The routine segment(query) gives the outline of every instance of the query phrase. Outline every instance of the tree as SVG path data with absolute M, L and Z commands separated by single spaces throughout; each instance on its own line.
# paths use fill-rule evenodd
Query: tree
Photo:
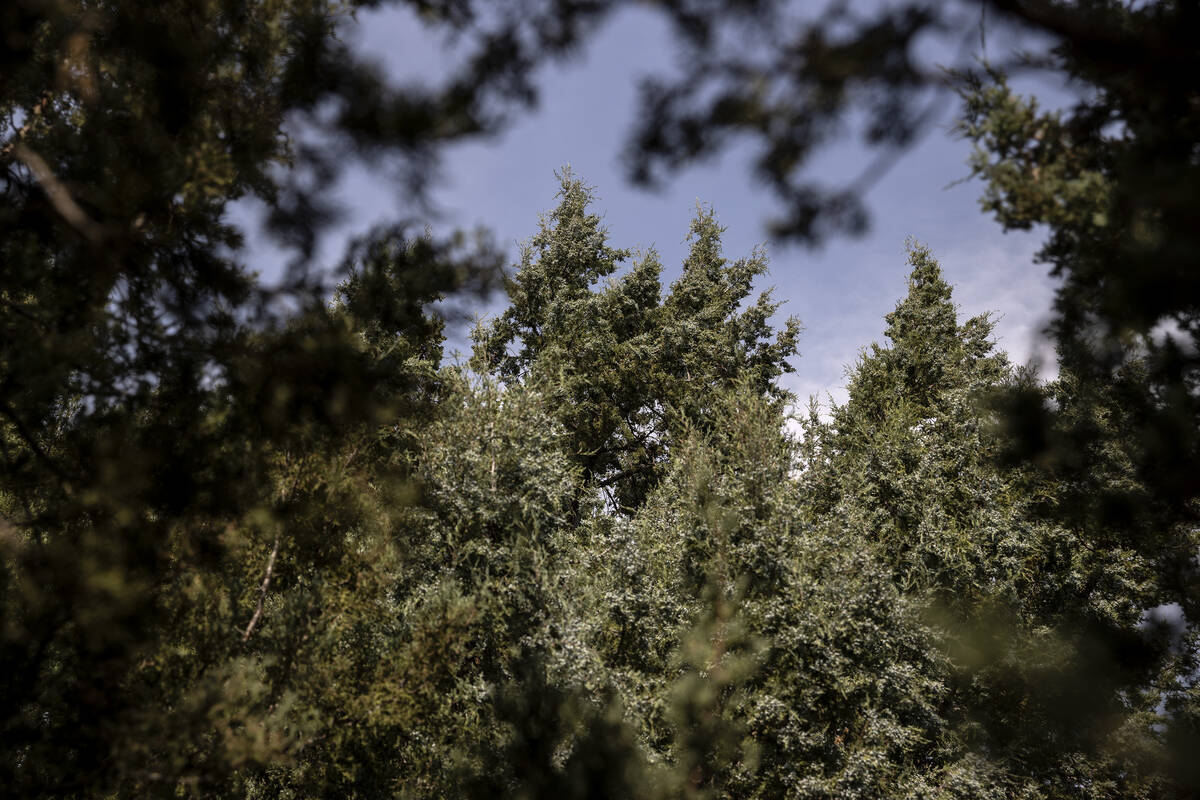
M 285 714 L 303 658 L 328 655 L 303 632 L 313 614 L 364 611 L 339 583 L 310 582 L 329 571 L 368 575 L 375 587 L 394 561 L 393 543 L 380 541 L 389 503 L 401 504 L 403 480 L 357 447 L 379 423 L 424 414 L 435 383 L 415 360 L 438 357 L 438 329 L 425 311 L 447 291 L 468 286 L 490 269 L 490 255 L 451 240 L 406 242 L 405 228 L 385 230 L 346 261 L 355 270 L 339 311 L 327 306 L 328 276 L 310 268 L 314 246 L 333 211 L 322 197 L 349 156 L 416 167 L 441 143 L 491 128 L 490 103 L 522 95 L 523 53 L 566 46 L 570 31 L 522 38 L 517 28 L 483 37 L 461 73 L 444 87 L 397 89 L 335 41 L 340 6 L 321 2 L 266 5 L 178 2 L 152 6 L 18 2 L 0 11 L 0 256 L 6 264 L 0 294 L 0 449 L 2 526 L 0 780 L 23 795 L 217 793 L 231 775 L 292 757 L 309 723 Z M 240 236 L 225 218 L 231 202 L 251 195 L 267 204 L 273 231 L 298 254 L 292 271 L 279 286 L 264 286 L 242 259 Z M 427 20 L 454 28 L 466 23 L 453 8 L 429 9 Z M 326 137 L 322 148 L 298 131 Z M 329 647 L 345 646 L 332 631 Z
M 379 421 L 429 406 L 441 331 L 414 295 L 403 291 L 364 317 L 356 286 L 380 280 L 401 282 L 426 245 L 393 243 L 364 254 L 342 294 L 345 305 L 313 309 L 276 331 L 233 330 L 224 373 L 209 373 L 205 388 L 163 381 L 103 406 L 96 399 L 69 395 L 41 436 L 54 435 L 38 482 L 6 483 L 3 502 L 14 533 L 5 540 L 5 743 L 9 784 L 32 796 L 77 792 L 161 794 L 232 792 L 260 771 L 292 759 L 333 722 L 330 708 L 301 687 L 344 685 L 361 665 L 331 657 L 364 631 L 390 586 L 402 551 L 387 520 L 404 504 L 406 476 L 386 463 L 402 454 L 406 443 L 393 441 L 383 456 L 371 444 Z M 28 443 L 9 436 L 9 466 L 29 468 Z
M 1184 611 L 1176 634 L 1187 642 L 1197 617 L 1196 484 L 1200 404 L 1197 380 L 1197 291 L 1191 267 L 1198 252 L 1194 219 L 1196 192 L 1194 78 L 1196 52 L 1189 39 L 1197 21 L 1195 8 L 1182 3 L 1116 4 L 1101 5 L 1081 20 L 1059 13 L 1062 40 L 1049 62 L 1089 91 L 1067 114 L 1043 111 L 1034 99 L 1017 97 L 999 70 L 967 77 L 960 131 L 977 145 L 972 167 L 987 185 L 982 205 L 1007 229 L 1045 225 L 1049 236 L 1039 256 L 1063 279 L 1051 328 L 1063 376 L 1049 396 L 1029 387 L 1006 396 L 1007 417 L 1014 436 L 1011 458 L 1039 464 L 1067 490 L 1049 516 L 1082 526 L 1089 546 L 1130 548 L 1152 564 L 1157 579 L 1149 606 L 1175 604 Z M 1186 753 L 1196 740 L 1186 697 L 1196 681 L 1193 673 L 1168 690 L 1171 738 L 1179 749 L 1171 770 L 1196 786 Z M 1138 54 L 1162 54 L 1143 65 Z
M 802 486 L 791 477 L 796 451 L 779 410 L 745 384 L 723 393 L 712 411 L 719 424 L 694 428 L 673 455 L 667 475 L 632 520 L 613 526 L 585 571 L 599 587 L 585 616 L 595 628 L 594 639 L 652 756 L 683 770 L 685 788 L 699 796 L 731 797 L 918 796 L 947 774 L 974 773 L 963 761 L 970 752 L 945 745 L 947 723 L 938 716 L 945 692 L 946 664 L 914 601 L 898 592 L 884 563 L 876 557 L 862 531 L 833 517 L 814 522 L 801 519 Z
M 474 365 L 510 382 L 525 381 L 547 393 L 573 440 L 571 448 L 589 486 L 609 490 L 618 508 L 636 509 L 660 478 L 661 468 L 684 423 L 702 421 L 715 391 L 747 379 L 761 392 L 782 401 L 786 396 L 773 381 L 792 367 L 786 361 L 794 352 L 800 324 L 790 318 L 776 336 L 769 323 L 778 306 L 767 292 L 742 311 L 755 278 L 767 270 L 766 256 L 761 252 L 731 264 L 721 255 L 719 226 L 712 211 L 700 208 L 691 228 L 691 252 L 667 297 L 661 299 L 660 268 L 655 252 L 647 252 L 627 272 L 596 291 L 592 287 L 602 278 L 612 276 L 632 252 L 610 248 L 599 215 L 586 213 L 594 192 L 564 169 L 557 208 L 542 220 L 540 232 L 525 245 L 517 271 L 505 284 L 512 305 L 496 319 L 476 331 Z
M 948 690 L 937 707 L 947 726 L 944 740 L 961 753 L 975 752 L 988 780 L 1014 794 L 1044 785 L 1095 797 L 1117 790 L 1128 796 L 1154 796 L 1171 790 L 1159 781 L 1155 759 L 1163 757 L 1153 712 L 1164 696 L 1157 684 L 1171 656 L 1159 635 L 1145 628 L 1143 613 L 1159 601 L 1164 583 L 1153 562 L 1117 539 L 1095 547 L 1095 527 L 1047 517 L 1046 512 L 1070 496 L 1072 489 L 1030 468 L 1003 468 L 1001 461 L 1009 441 L 985 402 L 997 392 L 1024 382 L 990 340 L 991 322 L 983 315 L 959 324 L 949 285 L 926 247 L 910 245 L 909 293 L 886 318 L 889 346 L 872 345 L 852 371 L 847 404 L 833 408 L 828 424 L 812 418 L 807 426 L 808 456 L 802 480 L 811 518 L 836 521 L 866 538 L 903 596 L 925 607 L 951 665 L 941 678 Z M 1096 459 L 1092 490 L 1127 484 L 1128 473 L 1105 472 L 1105 459 Z
M 599 774 L 616 790 L 640 785 L 642 749 L 699 765 L 691 744 L 710 730 L 736 742 L 663 791 L 753 791 L 798 786 L 786 765 L 803 764 L 808 789 L 982 792 L 994 772 L 970 767 L 969 747 L 993 755 L 1017 788 L 1095 794 L 1171 789 L 1139 780 L 1161 766 L 1185 794 L 1196 778 L 1186 758 L 1159 764 L 1158 738 L 1187 756 L 1196 736 L 1194 625 L 1148 649 L 1134 616 L 1174 599 L 1192 621 L 1195 612 L 1196 386 L 1194 8 L 1189 4 L 1031 0 L 935 5 L 907 1 L 864 16 L 842 3 L 811 19 L 774 0 L 658 3 L 685 47 L 681 74 L 650 85 L 631 152 L 634 175 L 650 179 L 747 132 L 765 143 L 759 168 L 786 204 L 780 232 L 810 239 L 865 224 L 860 191 L 933 118 L 925 93 L 950 85 L 919 67 L 914 48 L 930 30 L 975 37 L 980 19 L 1049 34 L 1056 46 L 1023 64 L 1070 76 L 1089 90 L 1076 109 L 1055 118 L 1012 96 L 997 69 L 965 77 L 963 133 L 980 144 L 987 205 L 1008 226 L 1048 225 L 1046 257 L 1065 278 L 1055 331 L 1066 370 L 1049 392 L 1027 382 L 1013 397 L 1015 436 L 989 440 L 960 393 L 986 381 L 966 354 L 986 338 L 932 325 L 950 349 L 930 352 L 898 312 L 894 331 L 912 345 L 865 367 L 864 378 L 912 395 L 905 409 L 874 408 L 864 389 L 847 419 L 881 417 L 884 432 L 843 440 L 848 469 L 887 456 L 889 470 L 817 482 L 811 502 L 753 480 L 782 463 L 731 458 L 726 391 L 748 381 L 743 402 L 761 408 L 794 345 L 794 327 L 768 341 L 769 299 L 736 314 L 763 262 L 724 263 L 712 215 L 699 214 L 686 273 L 665 301 L 651 256 L 601 292 L 572 265 L 615 270 L 615 251 L 529 268 L 551 277 L 550 290 L 561 333 L 531 356 L 523 387 L 469 389 L 435 367 L 441 333 L 430 306 L 490 274 L 495 255 L 453 237 L 413 238 L 407 225 L 379 231 L 347 257 L 344 290 L 312 258 L 334 211 L 327 191 L 347 162 L 393 167 L 414 210 L 442 145 L 498 129 L 510 110 L 533 102 L 536 66 L 573 50 L 618 1 L 407 3 L 433 28 L 467 42 L 461 68 L 440 86 L 393 87 L 336 41 L 342 4 L 173 2 L 149 5 L 17 2 L 0 13 L 0 674 L 0 780 L 23 795 L 337 794 L 581 791 Z M 946 599 L 965 586 L 968 623 L 978 595 L 1012 601 L 1017 627 L 941 695 L 942 666 L 904 610 L 921 587 Z M 566 581 L 633 529 L 650 576 L 671 575 L 670 592 L 619 618 L 575 618 Z M 798 167 L 865 107 L 867 137 L 884 155 L 858 181 L 831 192 L 803 180 Z M 234 199 L 264 202 L 273 232 L 296 256 L 278 287 L 259 282 L 226 215 Z M 631 744 L 620 710 L 586 695 L 616 674 L 649 674 L 628 691 L 637 724 L 655 728 L 675 669 L 684 670 L 673 731 Z M 750 631 L 776 643 L 762 671 L 738 668 L 704 678 L 727 631 Z M 871 536 L 817 525 L 816 551 L 789 537 L 787 505 L 817 514 L 834 502 Z M 544 231 L 546 250 L 603 240 L 575 191 L 578 212 Z M 982 455 L 1008 450 L 1049 472 L 991 473 Z M 924 711 L 939 696 L 983 713 L 942 725 Z M 1070 665 L 1117 655 L 1115 678 L 1080 680 Z M 870 624 L 864 645 L 826 634 L 828 620 Z M 396 738 L 415 729 L 456 752 L 450 762 L 416 739 L 397 756 Z M 954 765 L 955 781 L 926 787 L 917 774 L 931 763 Z M 689 662 L 653 624 L 697 634 Z M 845 668 L 816 675 L 780 641 Z M 566 344 L 577 344 L 606 369 L 591 383 Z M 701 474 L 717 477 L 717 498 L 664 496 L 692 490 Z M 1038 640 L 1037 619 L 1061 632 L 1082 619 L 1081 636 Z M 788 754 L 752 766 L 755 736 Z M 766 714 L 776 694 L 804 714 L 781 721 Z M 498 331 L 498 359 L 533 330 Z M 872 653 L 905 668 L 873 683 Z M 856 562 L 837 547 L 866 541 L 879 553 Z M 756 594 L 729 590 L 741 573 L 756 576 Z M 838 438 L 805 444 L 834 460 Z M 654 543 L 655 515 L 679 542 Z M 638 588 L 613 576 L 615 597 L 637 597 Z M 935 375 L 957 388 L 945 397 L 927 389 Z M 871 498 L 887 496 L 897 513 L 879 516 Z M 617 516 L 592 503 L 608 487 Z M 651 368 L 643 377 L 627 367 L 644 353 Z M 1099 710 L 1122 727 L 1090 728 Z M 927 309 L 947 321 L 936 290 Z
M 929 250 L 917 244 L 909 245 L 909 293 L 886 318 L 889 347 L 872 344 L 851 372 L 848 403 L 833 409 L 831 427 L 822 444 L 827 461 L 809 479 L 817 515 L 847 511 L 846 502 L 872 515 L 868 525 L 904 588 L 936 586 L 949 598 L 965 598 L 988 581 L 975 571 L 993 559 L 998 545 L 987 515 L 996 510 L 998 498 L 1012 493 L 991 467 L 986 423 L 973 407 L 987 393 L 1010 379 L 1011 369 L 1004 355 L 995 353 L 989 340 L 992 324 L 985 315 L 959 325 L 950 290 Z

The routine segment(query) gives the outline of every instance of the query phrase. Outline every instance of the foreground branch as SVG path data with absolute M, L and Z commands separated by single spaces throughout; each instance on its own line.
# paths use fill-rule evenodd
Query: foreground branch
M 51 204 L 61 217 L 73 228 L 93 244 L 99 244 L 108 236 L 105 227 L 94 221 L 78 204 L 42 157 L 25 145 L 17 142 L 13 148 L 14 156 L 29 168 L 35 179 L 40 185 Z

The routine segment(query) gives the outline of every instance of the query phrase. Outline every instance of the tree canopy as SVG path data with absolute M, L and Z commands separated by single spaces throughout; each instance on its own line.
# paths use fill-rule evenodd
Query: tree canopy
M 765 252 L 731 263 L 721 255 L 721 229 L 712 210 L 700 207 L 689 231 L 690 253 L 668 295 L 663 298 L 657 253 L 647 252 L 625 273 L 594 292 L 591 286 L 613 274 L 633 253 L 608 247 L 600 217 L 587 210 L 593 192 L 568 171 L 563 171 L 559 206 L 543 220 L 538 234 L 524 245 L 518 271 L 505 284 L 512 305 L 495 320 L 476 332 L 476 366 L 508 382 L 521 381 L 540 387 L 551 399 L 574 441 L 572 447 L 587 478 L 613 489 L 612 498 L 619 507 L 635 509 L 655 483 L 686 423 L 701 424 L 717 393 L 743 383 L 782 401 L 785 395 L 774 380 L 792 368 L 787 359 L 795 353 L 800 323 L 790 317 L 776 336 L 770 322 L 778 306 L 767 291 L 744 310 L 754 279 L 767 271 Z
M 538 65 L 576 51 L 618 0 L 403 2 L 432 34 L 455 39 L 462 57 L 442 82 L 396 86 L 336 35 L 364 3 L 173 0 L 155 5 L 17 0 L 0 10 L 0 786 L 21 797 L 247 796 L 778 797 L 1192 797 L 1198 789 L 1198 430 L 1196 6 L 1170 0 L 898 2 L 867 10 L 839 1 L 807 14 L 780 0 L 666 0 L 657 4 L 682 49 L 679 73 L 649 79 L 625 155 L 632 178 L 650 183 L 745 136 L 761 147 L 756 169 L 782 200 L 776 233 L 808 242 L 866 227 L 865 188 L 953 102 L 984 188 L 983 209 L 1006 228 L 1044 228 L 1042 258 L 1062 280 L 1051 327 L 1060 371 L 1049 383 L 1012 366 L 994 346 L 988 316 L 961 320 L 932 252 L 910 245 L 908 293 L 885 320 L 887 343 L 863 350 L 843 406 L 790 423 L 784 385 L 801 329 L 753 285 L 768 269 L 765 249 L 728 260 L 714 206 L 698 206 L 678 279 L 664 288 L 657 254 L 611 245 L 587 183 L 564 170 L 558 198 L 508 272 L 486 237 L 423 228 L 423 199 L 446 145 L 496 131 L 535 100 Z M 318 243 L 338 216 L 329 188 L 354 163 L 389 171 L 411 215 L 354 242 L 339 265 L 320 264 Z M 229 215 L 235 201 L 257 200 L 292 261 L 279 282 L 262 282 Z M 817 186 L 802 168 L 855 121 L 880 158 L 845 186 Z M 478 328 L 470 367 L 442 364 L 445 319 L 498 281 L 510 305 Z M 1074 107 L 1050 112 L 1009 88 L 1023 70 L 1068 77 L 1080 91 Z M 1005 29 L 1050 43 L 1018 58 L 975 61 L 975 43 Z M 932 34 L 962 45 L 946 72 L 927 69 L 919 43 Z

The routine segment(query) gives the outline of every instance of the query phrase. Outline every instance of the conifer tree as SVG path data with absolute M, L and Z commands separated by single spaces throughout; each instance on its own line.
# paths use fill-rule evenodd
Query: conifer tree
M 828 451 L 834 458 L 822 471 L 838 485 L 818 488 L 810 502 L 822 502 L 827 513 L 844 505 L 870 514 L 869 528 L 904 587 L 937 588 L 950 597 L 965 597 L 991 583 L 981 572 L 1003 533 L 987 523 L 996 506 L 991 498 L 1004 492 L 989 462 L 986 421 L 972 410 L 983 394 L 1009 378 L 1011 371 L 1004 355 L 995 353 L 989 340 L 992 324 L 985 315 L 959 325 L 950 290 L 929 250 L 919 245 L 910 245 L 908 294 L 886 318 L 890 347 L 873 344 L 852 371 L 847 404 L 833 409 Z
M 750 378 L 759 391 L 783 400 L 774 379 L 791 368 L 786 360 L 794 353 L 800 324 L 790 319 L 774 339 L 769 320 L 778 307 L 766 293 L 745 310 L 739 310 L 767 265 L 763 252 L 731 264 L 721 255 L 719 226 L 711 210 L 700 209 L 691 229 L 691 252 L 668 296 L 663 299 L 657 254 L 647 251 L 625 273 L 596 289 L 598 280 L 614 275 L 632 251 L 610 248 L 600 217 L 587 211 L 594 193 L 580 180 L 564 169 L 557 208 L 543 219 L 538 233 L 525 245 L 516 273 L 506 281 L 511 307 L 475 333 L 474 366 L 508 381 L 525 381 L 547 393 L 573 440 L 572 449 L 589 486 L 606 490 L 617 508 L 635 510 L 660 478 L 662 465 L 685 422 L 700 420 L 716 391 Z
M 670 764 L 687 766 L 695 792 L 717 797 L 915 796 L 930 787 L 916 766 L 972 772 L 958 763 L 965 751 L 944 748 L 938 710 L 945 693 L 945 662 L 912 602 L 899 593 L 860 531 L 827 519 L 815 525 L 799 518 L 799 484 L 790 478 L 795 450 L 786 433 L 782 411 L 747 385 L 723 393 L 712 410 L 712 425 L 692 427 L 684 445 L 673 454 L 668 474 L 628 526 L 619 527 L 604 541 L 606 557 L 593 563 L 592 578 L 603 586 L 593 617 L 597 650 L 610 666 L 651 753 Z M 681 655 L 690 659 L 682 681 L 678 678 Z
M 872 345 L 852 371 L 847 404 L 833 409 L 831 422 L 809 421 L 808 461 L 802 479 L 813 519 L 833 518 L 863 534 L 903 594 L 928 605 L 954 669 L 944 677 L 951 689 L 939 713 L 945 716 L 956 748 L 989 755 L 981 770 L 1003 774 L 1010 791 L 1045 783 L 1101 795 L 1116 784 L 1135 797 L 1160 791 L 1149 754 L 1159 747 L 1149 714 L 1157 702 L 1153 688 L 1164 650 L 1141 627 L 1143 612 L 1154 604 L 1153 566 L 1134 550 L 1111 545 L 1102 550 L 1084 545 L 1093 532 L 1046 520 L 1039 511 L 1059 499 L 1064 488 L 1031 471 L 1005 470 L 999 462 L 1008 444 L 986 403 L 991 393 L 1021 381 L 989 339 L 992 324 L 983 316 L 958 324 L 949 286 L 926 247 L 910 246 L 909 293 L 887 317 L 890 346 Z M 1094 635 L 1102 629 L 1126 651 L 1096 648 Z

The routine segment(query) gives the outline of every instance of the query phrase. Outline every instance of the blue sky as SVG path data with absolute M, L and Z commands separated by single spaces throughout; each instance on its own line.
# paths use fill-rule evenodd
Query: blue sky
M 594 187 L 615 247 L 656 247 L 664 265 L 666 282 L 674 278 L 687 248 L 684 239 L 697 201 L 712 204 L 724 227 L 726 256 L 737 259 L 765 241 L 771 258 L 771 272 L 762 288 L 774 285 L 777 299 L 786 301 L 781 313 L 798 315 L 805 327 L 795 371 L 784 383 L 804 400 L 810 395 L 844 400 L 844 371 L 862 347 L 882 338 L 883 319 L 905 292 L 905 239 L 912 236 L 930 246 L 953 285 L 962 315 L 996 311 L 998 343 L 1019 363 L 1046 352 L 1037 335 L 1048 314 L 1054 286 L 1045 266 L 1032 262 L 1041 233 L 1005 233 L 978 209 L 979 182 L 949 186 L 965 176 L 969 144 L 949 137 L 945 123 L 908 153 L 867 196 L 874 223 L 864 238 L 837 238 L 818 250 L 772 243 L 766 237 L 765 222 L 776 208 L 768 190 L 751 176 L 748 150 L 735 148 L 718 160 L 679 173 L 658 193 L 634 189 L 625 180 L 618 154 L 635 115 L 636 80 L 646 72 L 670 69 L 673 45 L 661 20 L 648 10 L 629 9 L 613 17 L 572 61 L 548 66 L 540 72 L 541 102 L 536 111 L 522 115 L 501 136 L 447 150 L 433 197 L 440 214 L 439 227 L 486 225 L 514 257 L 517 243 L 535 232 L 539 213 L 554 206 L 555 170 L 568 164 Z M 343 34 L 350 44 L 375 56 L 397 81 L 438 79 L 452 63 L 450 51 L 404 12 L 393 9 L 361 15 Z M 403 212 L 394 187 L 374 175 L 352 170 L 340 191 L 350 210 L 347 222 L 326 245 L 332 257 L 343 238 Z M 845 144 L 818 154 L 811 167 L 816 175 L 834 180 L 853 179 L 869 154 L 850 138 Z M 1037 85 L 1038 95 L 1061 100 L 1065 95 Z M 480 314 L 503 308 L 500 297 Z M 939 44 L 929 43 L 930 59 L 936 60 Z

